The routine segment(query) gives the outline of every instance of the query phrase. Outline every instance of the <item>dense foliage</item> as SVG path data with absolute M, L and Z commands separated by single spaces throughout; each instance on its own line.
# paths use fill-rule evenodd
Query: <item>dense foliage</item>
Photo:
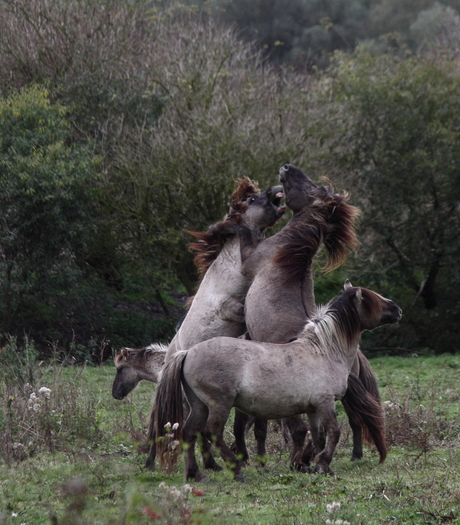
M 333 66 L 316 91 L 322 110 L 322 130 L 308 138 L 324 142 L 317 150 L 322 152 L 321 169 L 329 171 L 340 170 L 339 178 L 354 194 L 362 207 L 361 230 L 362 246 L 354 260 L 352 273 L 369 285 L 388 290 L 389 295 L 402 304 L 407 318 L 406 328 L 399 344 L 408 348 L 426 345 L 436 348 L 458 348 L 460 341 L 452 328 L 460 314 L 460 304 L 456 292 L 459 288 L 460 224 L 459 204 L 460 188 L 460 140 L 459 99 L 460 79 L 456 62 L 441 56 L 434 60 L 410 57 L 400 58 L 390 54 L 373 57 L 364 46 L 350 56 L 337 56 Z
M 341 2 L 216 1 L 199 4 L 200 9 L 159 1 L 81 0 L 0 0 L 0 199 L 2 203 L 0 314 L 3 336 L 29 334 L 41 351 L 57 342 L 73 352 L 104 354 L 104 348 L 144 345 L 156 340 L 168 340 L 182 311 L 173 298 L 194 292 L 196 276 L 185 230 L 203 230 L 224 216 L 235 179 L 245 174 L 258 181 L 263 188 L 276 182 L 278 167 L 287 160 L 300 166 L 315 180 L 327 175 L 337 188 L 351 191 L 351 202 L 363 209 L 360 236 L 362 246 L 356 257 L 334 274 L 316 274 L 317 299 L 324 302 L 338 292 L 345 276 L 399 301 L 408 320 L 383 341 L 379 335 L 367 344 L 379 348 L 426 348 L 438 352 L 459 350 L 458 336 L 451 327 L 460 312 L 459 240 L 458 59 L 460 20 L 456 3 L 400 2 L 395 10 L 392 0 Z M 263 51 L 239 37 L 257 37 Z M 400 32 L 379 40 L 378 35 L 389 30 Z M 222 24 L 238 23 L 238 34 Z M 343 49 L 347 54 L 335 53 L 332 62 L 328 52 Z M 357 38 L 367 42 L 355 50 Z

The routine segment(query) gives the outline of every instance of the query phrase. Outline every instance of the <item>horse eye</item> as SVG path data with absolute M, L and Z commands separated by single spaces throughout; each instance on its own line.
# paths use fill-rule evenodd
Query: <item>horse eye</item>
M 283 169 L 286 171 L 290 170 L 289 169 L 289 165 L 287 164 L 283 166 Z
M 255 201 L 255 197 L 249 197 L 247 200 L 248 203 L 251 203 Z

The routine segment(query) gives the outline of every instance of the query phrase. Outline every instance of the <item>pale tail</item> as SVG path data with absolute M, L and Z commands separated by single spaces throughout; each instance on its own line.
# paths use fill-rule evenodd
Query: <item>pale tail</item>
M 160 469 L 170 473 L 177 463 L 179 454 L 181 447 L 176 444 L 182 441 L 182 431 L 184 423 L 184 418 L 183 397 L 181 385 L 181 377 L 182 365 L 188 352 L 180 352 L 175 354 L 163 369 L 161 377 L 156 390 L 151 419 L 155 419 L 155 431 L 157 443 L 157 452 Z

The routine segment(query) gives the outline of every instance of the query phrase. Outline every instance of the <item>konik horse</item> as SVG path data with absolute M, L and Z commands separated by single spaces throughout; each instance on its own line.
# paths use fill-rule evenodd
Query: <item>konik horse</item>
M 116 375 L 112 387 L 112 394 L 115 399 L 120 400 L 124 399 L 138 384 L 142 380 L 147 380 L 154 383 L 158 383 L 158 377 L 164 364 L 167 348 L 165 345 L 154 343 L 145 348 L 138 349 L 128 348 L 123 348 L 117 356 L 114 361 L 116 369 Z
M 246 297 L 245 315 L 248 332 L 252 340 L 276 343 L 284 343 L 295 339 L 309 318 L 314 317 L 316 313 L 312 272 L 312 262 L 321 245 L 325 245 L 328 261 L 326 269 L 336 268 L 345 260 L 348 250 L 356 248 L 357 244 L 354 228 L 358 210 L 347 203 L 347 195 L 334 193 L 329 187 L 319 186 L 310 180 L 302 171 L 288 163 L 280 169 L 280 180 L 283 184 L 287 206 L 293 211 L 293 216 L 281 231 L 260 243 L 244 262 L 243 272 L 253 281 Z M 376 445 L 382 462 L 386 456 L 386 446 L 384 436 L 383 416 L 376 379 L 365 356 L 358 350 L 349 383 L 349 389 L 342 400 L 353 432 L 353 447 L 352 460 L 362 458 L 362 435 L 364 429 L 366 437 L 370 436 Z M 302 450 L 307 429 L 301 418 L 297 417 L 286 422 L 295 441 L 290 464 L 297 469 L 303 470 Z M 235 421 L 235 435 L 240 436 L 242 432 L 236 429 L 243 426 L 248 419 L 239 413 Z M 241 440 L 237 448 L 244 451 L 245 444 Z
M 202 270 L 202 279 L 197 292 L 192 301 L 189 311 L 168 348 L 166 362 L 178 351 L 187 349 L 195 344 L 217 336 L 239 337 L 246 331 L 244 316 L 244 300 L 251 281 L 242 274 L 243 252 L 246 257 L 263 240 L 265 230 L 276 222 L 285 213 L 285 207 L 280 205 L 283 194 L 282 186 L 274 186 L 261 193 L 255 183 L 246 178 L 238 180 L 237 187 L 232 195 L 230 211 L 224 220 L 214 225 L 206 233 L 192 233 L 199 241 L 191 246 L 199 252 L 196 259 L 197 264 Z M 149 429 L 149 440 L 152 444 L 145 468 L 153 469 L 156 454 L 154 420 L 154 412 L 152 412 Z M 208 463 L 213 470 L 218 468 L 211 458 Z
M 178 423 L 174 438 L 183 440 L 186 445 L 186 479 L 205 480 L 198 467 L 194 452 L 197 433 L 205 433 L 209 439 L 214 439 L 224 460 L 230 464 L 235 479 L 242 480 L 241 463 L 225 443 L 223 437 L 224 427 L 232 407 L 257 418 L 270 419 L 286 418 L 298 414 L 307 414 L 317 456 L 314 460 L 316 472 L 330 473 L 330 465 L 340 434 L 335 409 L 335 400 L 341 399 L 347 389 L 347 383 L 358 349 L 360 335 L 363 330 L 371 330 L 384 324 L 398 322 L 402 313 L 400 308 L 392 301 L 364 288 L 354 287 L 347 281 L 343 294 L 318 311 L 317 316 L 308 321 L 295 341 L 281 345 L 226 337 L 219 337 L 200 343 L 185 351 L 177 352 L 165 365 L 157 388 L 154 405 L 157 436 L 164 436 L 166 422 Z M 191 410 L 184 425 L 183 391 Z M 160 462 L 169 460 L 160 438 L 159 445 Z

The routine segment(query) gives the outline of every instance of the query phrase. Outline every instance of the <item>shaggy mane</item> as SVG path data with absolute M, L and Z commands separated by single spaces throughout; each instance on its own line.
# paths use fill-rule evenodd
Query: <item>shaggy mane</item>
M 122 364 L 123 358 L 126 358 L 126 361 L 138 366 L 144 366 L 146 362 L 150 359 L 153 353 L 160 353 L 165 354 L 168 347 L 159 343 L 154 343 L 146 347 L 138 349 L 124 347 L 116 357 L 114 361 L 116 367 L 118 368 Z M 125 349 L 126 353 L 123 352 Z
M 317 316 L 311 321 L 317 326 L 317 334 L 320 340 L 328 338 L 333 334 L 349 343 L 355 338 L 357 333 L 360 335 L 360 323 L 358 311 L 352 299 L 359 288 L 362 294 L 362 306 L 367 310 L 370 315 L 377 314 L 382 311 L 382 305 L 385 300 L 382 296 L 365 288 L 352 287 L 346 290 L 339 296 L 323 306 L 318 306 L 317 311 Z M 330 349 L 328 343 L 322 343 L 326 348 Z
M 256 196 L 260 194 L 260 190 L 257 184 L 247 177 L 236 180 L 237 185 L 231 197 L 230 210 L 224 219 L 210 227 L 206 232 L 195 232 L 186 230 L 186 232 L 195 237 L 199 242 L 189 243 L 189 250 L 197 253 L 194 259 L 194 263 L 198 271 L 199 278 L 202 279 L 209 268 L 221 251 L 226 241 L 235 234 L 235 230 L 231 227 L 241 223 L 242 217 L 246 211 L 248 205 L 246 201 L 251 196 Z
M 309 193 L 314 199 L 313 204 L 304 208 L 298 215 L 299 219 L 288 224 L 283 231 L 283 246 L 279 249 L 274 258 L 275 263 L 283 272 L 287 281 L 301 281 L 307 267 L 311 266 L 313 258 L 323 242 L 325 247 L 328 261 L 323 270 L 330 271 L 338 267 L 346 260 L 349 250 L 357 249 L 358 243 L 355 228 L 359 210 L 347 203 L 348 194 L 334 194 L 331 187 L 321 186 Z

